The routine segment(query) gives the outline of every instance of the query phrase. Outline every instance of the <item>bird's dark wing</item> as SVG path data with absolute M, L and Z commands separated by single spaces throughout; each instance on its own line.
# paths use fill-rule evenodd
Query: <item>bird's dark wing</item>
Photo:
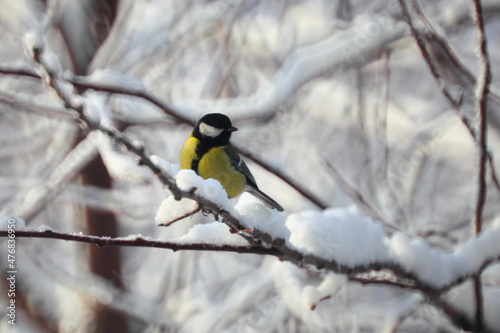
M 229 144 L 225 147 L 225 151 L 230 159 L 231 165 L 237 170 L 245 175 L 247 180 L 247 185 L 245 190 L 252 194 L 264 202 L 268 207 L 276 209 L 279 211 L 285 210 L 275 201 L 263 192 L 259 190 L 255 180 L 249 169 L 245 163 L 240 157 L 233 145 Z
M 237 170 L 245 175 L 247 179 L 247 185 L 249 185 L 253 187 L 258 188 L 255 180 L 249 169 L 245 163 L 241 158 L 232 144 L 228 144 L 225 148 L 225 152 L 226 152 L 230 159 L 231 165 Z

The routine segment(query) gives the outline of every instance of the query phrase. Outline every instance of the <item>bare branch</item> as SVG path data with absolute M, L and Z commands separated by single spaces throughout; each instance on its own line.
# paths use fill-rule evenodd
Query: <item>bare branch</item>
M 48 117 L 52 119 L 57 119 L 64 120 L 73 121 L 73 116 L 62 108 L 55 108 L 48 106 L 44 106 L 35 104 L 32 99 L 30 100 L 24 99 L 4 91 L 0 93 L 0 103 L 8 106 L 12 109 L 19 111 L 27 112 Z
M 163 223 L 159 224 L 159 226 L 163 226 L 167 227 L 179 221 L 192 216 L 201 211 L 201 209 L 198 204 L 196 208 L 193 210 L 174 218 L 174 219 L 167 221 Z
M 477 140 L 479 147 L 479 158 L 478 165 L 479 169 L 478 180 L 478 194 L 475 213 L 474 224 L 474 228 L 475 234 L 480 234 L 482 227 L 482 214 L 486 196 L 486 183 L 485 179 L 486 173 L 485 169 L 487 160 L 487 124 L 486 119 L 487 103 L 489 91 L 489 86 L 491 79 L 491 67 L 487 51 L 487 43 L 484 28 L 483 14 L 480 0 L 474 0 L 474 14 L 478 35 L 480 66 L 476 85 L 476 108 L 478 120 L 478 136 Z
M 38 80 L 40 79 L 40 76 L 34 71 L 25 67 L 20 67 L 6 66 L 2 65 L 4 66 L 0 66 L 0 74 L 5 75 L 23 76 L 32 78 Z
M 15 233 L 16 237 L 23 238 L 34 238 L 57 239 L 69 241 L 74 241 L 83 243 L 94 244 L 99 247 L 114 246 L 139 247 L 148 247 L 169 249 L 173 251 L 185 250 L 200 251 L 217 251 L 243 253 L 249 253 L 271 255 L 278 255 L 278 250 L 262 247 L 244 246 L 240 246 L 213 244 L 199 243 L 189 243 L 185 244 L 172 241 L 168 241 L 154 240 L 147 237 L 139 236 L 132 238 L 128 237 L 122 238 L 116 238 L 102 237 L 78 234 L 70 234 L 53 231 L 26 231 L 20 230 Z M 0 230 L 0 237 L 8 237 L 8 232 L 4 230 Z
M 476 79 L 472 73 L 462 64 L 445 39 L 438 34 L 431 23 L 424 14 L 423 10 L 417 1 L 412 0 L 413 8 L 419 17 L 424 23 L 429 33 L 425 34 L 418 31 L 415 27 L 409 11 L 404 2 L 400 0 L 405 19 L 410 26 L 415 39 L 420 50 L 440 88 L 443 94 L 454 108 L 463 123 L 475 141 L 478 142 L 478 136 L 475 128 L 470 120 L 461 109 L 463 96 L 458 100 L 456 106 L 444 76 L 451 76 L 447 81 L 457 81 L 459 85 L 466 87 L 472 87 L 476 83 Z M 487 157 L 492 180 L 498 192 L 500 192 L 500 182 L 498 178 L 492 156 L 488 152 Z M 489 96 L 494 97 L 493 101 L 498 100 L 497 95 L 488 92 Z M 493 125 L 499 122 L 492 117 Z
M 487 48 L 487 42 L 484 29 L 483 12 L 480 0 L 473 0 L 474 8 L 474 17 L 477 30 L 479 47 L 479 57 L 480 63 L 478 77 L 476 84 L 476 109 L 478 121 L 478 136 L 477 141 L 479 148 L 478 169 L 479 167 L 478 178 L 478 189 L 474 220 L 474 232 L 477 236 L 482 231 L 482 217 L 486 196 L 486 166 L 488 153 L 487 150 L 487 124 L 486 120 L 487 116 L 487 103 L 489 90 L 489 86 L 491 79 L 491 66 L 488 55 Z M 482 287 L 481 276 L 479 273 L 474 279 L 474 289 L 476 305 L 475 319 L 477 329 L 482 330 L 484 326 L 483 296 Z
M 347 194 L 355 201 L 366 210 L 369 215 L 374 219 L 381 222 L 388 227 L 392 229 L 397 229 L 396 227 L 384 219 L 384 217 L 380 214 L 376 208 L 372 206 L 368 200 L 360 192 L 347 182 L 337 169 L 337 168 L 330 163 L 324 159 L 324 163 L 332 173 L 336 181 Z
M 399 0 L 399 2 L 403 12 L 403 17 L 409 26 L 413 37 L 419 48 L 421 53 L 429 68 L 432 75 L 435 79 L 441 92 L 457 112 L 465 126 L 471 133 L 471 135 L 475 136 L 475 132 L 469 120 L 460 110 L 460 101 L 455 100 L 447 86 L 439 69 L 427 47 L 423 37 L 416 27 L 411 15 L 410 11 L 406 3 L 406 0 Z

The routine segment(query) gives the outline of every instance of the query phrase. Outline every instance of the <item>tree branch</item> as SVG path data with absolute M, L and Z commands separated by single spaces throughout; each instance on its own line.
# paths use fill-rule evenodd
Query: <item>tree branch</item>
M 487 113 L 486 115 L 490 80 L 491 80 L 491 67 L 487 50 L 487 42 L 484 29 L 483 12 L 480 0 L 473 0 L 474 8 L 474 17 L 477 30 L 479 47 L 479 57 L 480 63 L 478 77 L 476 84 L 476 107 L 478 122 L 478 136 L 477 141 L 479 148 L 478 169 L 479 167 L 478 178 L 478 189 L 475 213 L 474 218 L 474 233 L 477 235 L 481 233 L 482 227 L 482 216 L 487 193 L 486 184 L 486 166 L 488 153 L 487 152 Z M 481 331 L 484 327 L 483 295 L 482 288 L 481 274 L 477 274 L 474 278 L 474 289 L 476 304 L 476 310 L 475 317 L 477 329 Z
M 201 243 L 181 243 L 174 240 L 166 241 L 152 239 L 140 235 L 114 238 L 75 234 L 70 234 L 49 230 L 38 231 L 34 230 L 16 230 L 15 238 L 35 238 L 56 239 L 94 244 L 100 247 L 111 246 L 140 247 L 162 248 L 177 251 L 183 250 L 198 251 L 209 251 L 243 253 L 274 256 L 281 260 L 292 262 L 300 267 L 315 267 L 315 269 L 322 269 L 349 276 L 349 280 L 365 284 L 383 284 L 401 288 L 421 291 L 427 294 L 440 295 L 475 275 L 479 274 L 490 265 L 500 260 L 500 253 L 494 258 L 485 259 L 477 272 L 455 276 L 447 285 L 437 288 L 423 281 L 411 272 L 407 272 L 400 264 L 392 261 L 365 263 L 361 263 L 357 265 L 347 265 L 334 260 L 329 260 L 313 255 L 305 254 L 278 242 L 270 245 L 254 245 L 242 246 Z M 371 273 L 375 271 L 384 273 L 384 278 L 360 276 L 363 273 Z M 9 231 L 0 229 L 0 237 L 9 237 Z
M 33 238 L 56 239 L 70 241 L 74 241 L 82 243 L 94 244 L 99 247 L 114 246 L 137 247 L 147 247 L 169 249 L 173 251 L 187 250 L 194 251 L 215 251 L 258 254 L 263 255 L 277 255 L 280 253 L 275 249 L 250 246 L 239 246 L 201 243 L 180 243 L 173 241 L 167 241 L 155 240 L 145 237 L 139 235 L 135 237 L 120 237 L 116 238 L 102 237 L 79 234 L 68 234 L 50 230 L 42 231 L 30 231 L 19 230 L 15 232 L 16 238 Z M 0 230 L 0 237 L 8 237 L 8 232 L 4 230 Z
M 373 219 L 382 223 L 386 226 L 394 230 L 399 229 L 391 223 L 385 220 L 381 213 L 378 212 L 377 208 L 372 205 L 356 188 L 347 182 L 347 181 L 340 173 L 335 166 L 334 166 L 325 159 L 324 158 L 323 162 L 326 166 L 332 173 L 335 180 L 339 185 L 346 193 L 352 199 L 365 209 L 366 211 Z
M 487 158 L 487 113 L 486 115 L 489 86 L 491 79 L 491 67 L 487 51 L 487 43 L 484 28 L 483 14 L 480 0 L 474 0 L 474 14 L 478 35 L 480 66 L 476 85 L 476 107 L 478 122 L 478 136 L 477 141 L 479 148 L 479 157 L 478 166 L 479 170 L 478 177 L 478 194 L 475 213 L 474 224 L 474 228 L 475 234 L 480 234 L 482 227 L 482 216 L 486 195 L 486 188 L 485 173 Z
M 466 89 L 476 83 L 476 79 L 472 73 L 462 64 L 449 45 L 446 40 L 439 35 L 425 15 L 421 7 L 417 1 L 412 0 L 413 8 L 418 16 L 424 23 L 428 32 L 425 34 L 419 31 L 415 26 L 409 10 L 404 0 L 400 0 L 400 4 L 403 10 L 404 19 L 410 27 L 413 35 L 423 57 L 426 62 L 442 93 L 454 108 L 460 119 L 475 141 L 478 142 L 478 138 L 477 131 L 474 125 L 461 108 L 463 103 L 463 95 L 457 102 L 452 96 L 445 79 L 445 75 L 452 76 L 446 80 L 459 81 L 455 84 L 462 86 Z M 500 182 L 497 175 L 492 156 L 488 152 L 487 157 L 492 180 L 498 192 L 500 193 Z M 500 120 L 491 119 L 496 125 Z M 489 92 L 489 95 L 498 99 L 497 96 Z M 494 109 L 494 105 L 489 107 Z

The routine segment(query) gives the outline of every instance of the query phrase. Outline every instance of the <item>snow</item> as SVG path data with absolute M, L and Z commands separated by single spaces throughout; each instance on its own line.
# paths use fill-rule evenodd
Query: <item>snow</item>
M 51 227 L 44 224 L 43 224 L 39 226 L 36 230 L 41 232 L 52 231 L 54 230 Z
M 198 207 L 197 202 L 193 200 L 187 198 L 183 198 L 178 201 L 172 196 L 170 196 L 161 203 L 156 213 L 155 222 L 159 224 L 163 224 L 172 221 L 177 218 L 193 211 Z
M 6 217 L 0 218 L 0 230 L 8 230 L 13 228 L 17 231 L 26 229 L 26 225 L 24 220 L 22 218 L 14 216 L 10 216 Z
M 140 239 L 152 239 L 149 237 L 144 237 L 143 235 L 139 234 L 131 234 L 123 237 L 119 237 L 115 239 L 129 241 L 134 241 Z
M 240 220 L 244 226 L 250 229 L 257 229 L 268 234 L 274 238 L 288 239 L 290 235 L 290 231 L 286 227 L 284 223 L 284 214 L 274 209 L 270 209 L 258 199 L 249 193 L 245 192 L 239 196 L 238 202 L 234 208 L 239 215 Z
M 317 288 L 323 297 L 327 295 L 332 295 L 338 292 L 347 282 L 347 278 L 345 275 L 341 275 L 331 272 L 327 274 L 326 275 L 321 283 Z
M 122 89 L 128 89 L 138 91 L 144 91 L 145 89 L 143 82 L 139 79 L 128 76 L 116 71 L 109 69 L 96 69 L 91 75 L 86 77 L 89 83 L 95 83 L 105 85 L 114 86 L 118 86 Z
M 451 252 L 444 252 L 432 247 L 419 238 L 411 239 L 403 233 L 395 233 L 390 237 L 386 237 L 380 224 L 360 214 L 355 207 L 345 208 L 331 208 L 324 211 L 306 211 L 289 215 L 285 223 L 283 213 L 269 209 L 249 193 L 243 193 L 234 208 L 236 216 L 245 227 L 267 233 L 272 237 L 284 239 L 287 245 L 298 250 L 306 255 L 311 255 L 349 267 L 367 266 L 374 263 L 393 263 L 424 282 L 436 288 L 442 288 L 460 278 L 474 274 L 488 260 L 496 258 L 500 253 L 500 222 L 495 223 L 491 230 L 487 230 L 477 237 L 471 239 Z M 177 176 L 178 185 L 185 190 L 199 187 L 208 199 L 226 204 L 230 201 L 225 196 L 225 192 L 217 181 L 202 179 L 191 170 L 181 170 Z M 178 203 L 170 196 L 161 205 L 157 213 L 156 222 L 167 221 L 193 210 L 196 205 L 193 201 L 185 199 Z M 328 275 L 315 292 L 309 288 L 304 291 L 304 299 L 311 304 L 315 304 L 314 300 L 332 294 L 345 282 L 334 275 Z M 209 236 L 209 243 L 218 242 L 217 232 Z M 198 236 L 185 237 L 185 241 L 199 240 Z M 195 228 L 192 235 L 200 235 Z M 228 228 L 221 223 L 223 229 Z M 234 234 L 235 239 L 241 238 Z
M 84 101 L 85 105 L 84 111 L 86 116 L 94 122 L 99 123 L 106 128 L 114 128 L 114 125 L 110 115 L 108 107 L 106 105 L 106 101 L 109 95 L 102 93 L 97 92 L 90 90 L 85 93 L 85 97 Z
M 442 288 L 462 277 L 470 276 L 479 270 L 486 260 L 495 259 L 500 253 L 500 222 L 496 221 L 491 230 L 486 230 L 476 238 L 472 238 L 451 252 L 444 252 L 431 246 L 419 238 L 410 239 L 407 235 L 398 232 L 389 237 L 385 235 L 380 224 L 362 215 L 354 206 L 347 208 L 331 208 L 324 211 L 305 211 L 288 215 L 286 219 L 283 213 L 268 208 L 254 196 L 246 192 L 241 195 L 233 210 L 224 190 L 218 181 L 212 179 L 204 180 L 191 170 L 180 170 L 177 175 L 177 184 L 182 190 L 189 191 L 195 188 L 198 193 L 228 210 L 247 228 L 267 233 L 273 238 L 284 239 L 287 245 L 300 251 L 305 255 L 312 255 L 350 268 L 368 266 L 374 263 L 393 263 L 432 287 Z M 165 222 L 193 210 L 196 205 L 193 201 L 184 199 L 180 203 L 169 197 L 161 205 L 157 213 L 156 222 Z M 315 300 L 335 291 L 342 283 L 337 281 L 334 275 L 324 279 L 324 283 L 318 290 L 306 289 L 303 296 L 307 303 L 315 304 Z
M 24 42 L 28 50 L 41 49 L 45 46 L 45 43 L 42 32 L 40 29 L 35 29 L 25 34 L 24 38 Z
M 218 181 L 213 179 L 208 179 L 206 180 L 202 178 L 194 171 L 190 169 L 182 169 L 177 173 L 176 180 L 177 186 L 184 191 L 190 191 L 195 190 L 195 193 L 213 202 L 223 209 L 230 211 L 232 211 L 232 205 L 228 197 L 226 192 Z
M 57 78 L 61 78 L 63 71 L 60 62 L 57 55 L 55 53 L 45 50 L 42 54 L 42 59 L 44 63 L 48 68 L 48 69 L 53 71 L 57 76 Z
M 230 118 L 235 119 L 244 115 L 252 115 L 252 117 L 260 117 L 272 113 L 290 96 L 300 87 L 311 80 L 332 69 L 367 57 L 376 52 L 383 46 L 402 37 L 407 33 L 406 26 L 391 19 L 380 15 L 370 15 L 361 20 L 359 24 L 331 36 L 314 44 L 298 48 L 286 58 L 282 67 L 269 84 L 265 85 L 250 98 L 240 98 L 213 103 L 209 103 L 211 111 L 227 114 Z M 200 114 L 202 110 L 207 108 L 207 104 L 204 100 L 195 105 L 191 103 L 177 104 L 179 110 L 188 112 L 188 107 L 196 109 L 195 114 Z
M 176 239 L 172 240 L 173 241 L 180 244 L 191 244 L 195 243 L 202 244 L 208 244 L 236 246 L 249 246 L 248 242 L 236 234 L 230 232 L 228 226 L 222 223 L 216 222 L 205 224 L 198 224 L 189 229 L 188 233 Z
M 286 242 L 291 246 L 296 248 L 304 254 L 310 254 L 349 267 L 367 266 L 375 262 L 384 263 L 393 263 L 403 268 L 406 272 L 411 273 L 420 280 L 436 288 L 441 288 L 455 281 L 459 278 L 469 276 L 478 271 L 485 261 L 497 258 L 500 253 L 500 222 L 496 222 L 490 230 L 486 230 L 477 237 L 471 239 L 451 252 L 444 252 L 432 247 L 419 238 L 411 239 L 403 233 L 396 233 L 389 238 L 385 236 L 381 226 L 377 223 L 361 215 L 354 207 L 346 209 L 342 208 L 332 208 L 322 212 L 312 211 L 307 211 L 290 215 L 287 219 L 286 224 L 292 234 Z
M 303 288 L 301 296 L 302 300 L 308 308 L 313 309 L 321 299 L 321 294 L 317 288 L 313 286 L 305 286 L 307 287 Z
M 157 106 L 138 98 L 125 95 L 119 95 L 115 94 L 110 99 L 110 103 L 114 116 L 128 123 L 136 125 L 139 124 L 162 123 L 169 123 L 170 119 Z M 156 96 L 165 106 L 170 104 L 157 96 Z M 136 111 L 140 109 L 140 113 Z
M 190 169 L 182 169 L 177 173 L 176 178 L 176 183 L 179 188 L 184 191 L 190 191 L 194 189 L 198 190 L 198 189 L 202 187 L 203 185 L 204 180 L 198 175 L 197 175 L 195 171 Z
M 170 175 L 174 175 L 178 173 L 181 167 L 177 164 L 171 163 L 156 155 L 151 155 L 150 159 L 154 164 L 167 174 Z
M 217 203 L 227 203 L 229 202 L 227 193 L 220 183 L 220 182 L 214 179 L 211 178 L 203 180 L 201 185 L 197 191 L 197 193 L 206 198 Z
M 334 260 L 340 264 L 350 267 L 361 265 L 367 265 L 374 262 L 389 260 L 389 251 L 384 242 L 384 234 L 380 225 L 359 214 L 355 208 L 346 209 L 340 208 L 331 208 L 323 212 L 313 211 L 308 211 L 292 214 L 287 218 L 286 225 L 291 230 L 291 236 L 287 243 L 303 252 L 329 260 Z
M 326 273 L 322 281 L 318 286 L 308 285 L 303 288 L 301 294 L 301 298 L 307 308 L 314 310 L 318 303 L 323 299 L 329 298 L 331 297 L 344 287 L 347 282 L 347 277 L 344 275 L 340 275 L 330 272 L 331 273 Z
M 113 178 L 137 184 L 149 183 L 153 179 L 151 172 L 147 169 L 139 165 L 133 155 L 115 150 L 114 143 L 109 137 L 104 134 L 99 132 L 98 135 L 98 143 L 97 145 L 99 152 L 108 171 Z
M 392 257 L 409 272 L 416 272 L 422 280 L 430 283 L 445 284 L 449 282 L 451 278 L 450 273 L 446 266 L 442 265 L 445 254 L 431 247 L 420 239 L 415 239 L 411 240 L 405 235 L 397 232 L 390 240 L 389 245 Z
M 476 238 L 471 238 L 465 243 L 456 248 L 453 252 L 443 252 L 433 248 L 419 239 L 415 239 L 411 240 L 407 237 L 400 234 L 395 234 L 388 244 L 390 248 L 392 259 L 403 267 L 417 276 L 423 281 L 437 288 L 443 287 L 457 279 L 457 277 L 463 277 L 471 275 L 478 271 L 485 261 L 496 258 L 500 253 L 500 225 L 497 221 L 490 230 L 486 230 Z

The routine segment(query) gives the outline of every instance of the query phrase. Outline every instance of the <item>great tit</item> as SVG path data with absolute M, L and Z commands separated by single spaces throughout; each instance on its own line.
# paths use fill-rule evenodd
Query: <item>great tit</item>
M 238 129 L 233 127 L 229 118 L 225 115 L 218 113 L 211 113 L 204 116 L 199 120 L 182 148 L 180 155 L 180 160 L 181 168 L 193 170 L 204 179 L 212 178 L 218 180 L 227 192 L 229 198 L 237 197 L 245 190 L 258 198 L 269 207 L 282 211 L 284 210 L 280 205 L 267 195 L 259 190 L 254 178 L 244 161 L 241 159 L 233 145 L 229 142 L 231 134 Z

